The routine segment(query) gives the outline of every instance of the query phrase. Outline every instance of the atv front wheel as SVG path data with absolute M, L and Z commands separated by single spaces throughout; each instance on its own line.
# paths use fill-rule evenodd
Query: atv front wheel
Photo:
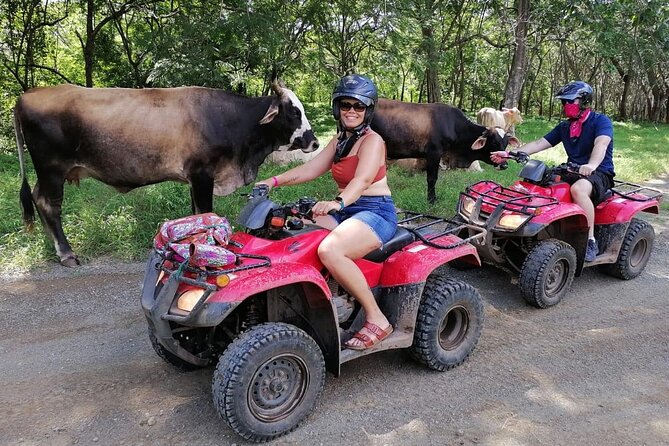
M 546 308 L 557 304 L 568 290 L 574 278 L 576 266 L 576 253 L 572 246 L 564 242 L 554 239 L 540 241 L 527 256 L 520 271 L 519 284 L 521 294 L 528 303 L 539 308 Z
M 166 362 L 179 369 L 183 371 L 191 371 L 203 368 L 203 366 L 194 365 L 182 359 L 171 352 L 164 347 L 160 344 L 152 330 L 149 327 L 149 338 L 153 348 L 157 355 L 161 358 Z
M 619 254 L 615 263 L 610 265 L 605 265 L 604 270 L 607 274 L 617 277 L 624 280 L 628 280 L 637 277 L 644 269 L 650 257 L 655 236 L 653 227 L 646 221 L 634 218 L 630 223 L 623 240 Z
M 245 439 L 256 442 L 268 441 L 292 431 L 311 411 L 324 387 L 325 379 L 325 365 L 321 350 L 314 340 L 301 329 L 285 323 L 265 323 L 253 327 L 238 337 L 221 356 L 213 377 L 212 391 L 215 408 L 219 414 L 233 430 Z
M 480 336 L 484 320 L 483 302 L 479 294 L 472 286 L 465 283 L 440 276 L 433 276 L 426 283 L 419 308 L 411 353 L 414 358 L 423 364 L 435 370 L 444 371 L 461 364 L 471 353 L 474 349 Z

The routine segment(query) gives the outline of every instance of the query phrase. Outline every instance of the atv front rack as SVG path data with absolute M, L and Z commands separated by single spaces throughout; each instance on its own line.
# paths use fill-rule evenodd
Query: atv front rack
M 559 204 L 559 200 L 555 198 L 531 193 L 525 190 L 520 190 L 513 187 L 505 187 L 491 181 L 481 181 L 467 187 L 461 194 L 470 198 L 476 202 L 474 209 L 477 209 L 481 213 L 489 215 L 495 212 L 501 212 L 501 210 L 506 210 L 527 215 L 536 215 L 538 209 Z M 492 212 L 482 212 L 481 209 L 487 206 L 495 210 Z M 475 189 L 476 187 L 489 186 L 491 187 L 482 192 Z
M 449 219 L 408 211 L 398 211 L 398 226 L 404 228 L 410 232 L 425 245 L 439 249 L 453 249 L 471 242 L 473 240 L 485 237 L 486 230 L 482 228 L 453 219 Z M 448 236 L 456 236 L 456 240 L 451 242 L 443 239 Z M 459 238 L 463 234 L 468 234 L 467 238 Z
M 188 264 L 188 260 L 183 260 L 179 261 L 171 255 L 155 250 L 161 260 L 157 265 L 157 269 L 171 275 L 176 273 L 179 275 L 178 280 L 185 283 L 205 289 L 214 291 L 219 288 L 217 286 L 208 282 L 207 279 L 211 277 L 215 277 L 240 271 L 263 267 L 267 267 L 271 265 L 270 257 L 258 255 L 235 253 L 236 259 L 235 263 L 231 265 L 217 268 L 200 268 L 194 267 Z M 245 263 L 245 260 L 256 261 L 252 263 Z M 185 274 L 191 274 L 195 278 L 187 277 Z

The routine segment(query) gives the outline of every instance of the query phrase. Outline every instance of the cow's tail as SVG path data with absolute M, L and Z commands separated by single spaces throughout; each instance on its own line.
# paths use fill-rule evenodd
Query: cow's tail
M 22 183 L 20 191 L 20 200 L 22 211 L 22 217 L 25 224 L 31 229 L 35 219 L 35 213 L 33 199 L 30 186 L 25 173 L 24 152 L 25 146 L 25 142 L 21 124 L 18 115 L 18 107 L 15 107 L 13 115 L 13 121 L 17 145 Z

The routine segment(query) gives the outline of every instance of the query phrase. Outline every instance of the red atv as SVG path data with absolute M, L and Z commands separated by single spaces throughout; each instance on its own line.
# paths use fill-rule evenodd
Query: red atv
M 636 216 L 641 212 L 658 213 L 661 191 L 626 182 L 616 181 L 614 187 L 608 191 L 607 198 L 595 208 L 595 234 L 599 247 L 599 254 L 593 262 L 584 263 L 588 234 L 588 227 L 584 211 L 572 201 L 569 184 L 561 179 L 569 175 L 577 175 L 579 166 L 571 163 L 550 168 L 540 160 L 529 160 L 525 152 L 508 152 L 509 158 L 525 165 L 519 173 L 520 180 L 510 187 L 504 187 L 492 181 L 481 181 L 470 186 L 459 195 L 458 216 L 466 223 L 486 230 L 485 237 L 472 240 L 479 253 L 485 260 L 519 274 L 518 281 L 521 293 L 527 302 L 539 308 L 545 308 L 557 304 L 569 289 L 574 277 L 580 275 L 584 267 L 600 265 L 606 273 L 625 280 L 639 276 L 649 260 L 654 239 L 653 226 Z
M 484 231 L 440 218 L 402 211 L 398 229 L 392 240 L 357 262 L 375 295 L 381 309 L 396 329 L 389 337 L 370 349 L 359 351 L 342 348 L 342 344 L 363 326 L 364 315 L 356 301 L 331 277 L 318 258 L 317 247 L 329 231 L 309 223 L 314 200 L 308 199 L 282 205 L 269 200 L 267 188 L 254 188 L 238 221 L 247 230 L 234 233 L 228 240 L 205 220 L 216 214 L 196 216 L 207 236 L 201 239 L 220 246 L 192 243 L 182 250 L 184 238 L 193 236 L 193 231 L 173 231 L 174 239 L 158 244 L 147 264 L 141 301 L 149 326 L 149 336 L 156 353 L 167 362 L 181 369 L 191 369 L 216 364 L 212 388 L 214 404 L 219 414 L 236 433 L 251 441 L 267 441 L 293 430 L 312 409 L 324 386 L 326 368 L 338 377 L 341 364 L 364 355 L 388 349 L 409 348 L 413 357 L 430 368 L 443 371 L 461 364 L 473 351 L 481 333 L 484 317 L 482 299 L 471 285 L 445 277 L 439 267 L 457 258 L 480 266 L 477 251 L 469 242 L 483 236 Z M 218 250 L 218 256 L 203 263 L 197 253 Z M 454 234 L 470 231 L 472 235 L 463 240 Z

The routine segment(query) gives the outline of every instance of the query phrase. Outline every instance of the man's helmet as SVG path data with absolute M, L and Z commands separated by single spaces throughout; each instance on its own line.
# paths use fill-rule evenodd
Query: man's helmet
M 589 104 L 592 100 L 593 90 L 591 86 L 585 82 L 581 81 L 574 81 L 560 88 L 556 94 L 556 98 L 560 99 L 571 100 L 578 98 L 581 100 L 581 105 Z
M 375 104 L 378 100 L 378 94 L 377 89 L 372 80 L 364 76 L 354 74 L 342 77 L 339 82 L 335 87 L 332 94 L 332 109 L 335 120 L 339 122 L 341 115 L 339 104 L 339 100 L 346 97 L 355 98 L 367 106 L 363 123 L 370 124 L 374 111 Z

